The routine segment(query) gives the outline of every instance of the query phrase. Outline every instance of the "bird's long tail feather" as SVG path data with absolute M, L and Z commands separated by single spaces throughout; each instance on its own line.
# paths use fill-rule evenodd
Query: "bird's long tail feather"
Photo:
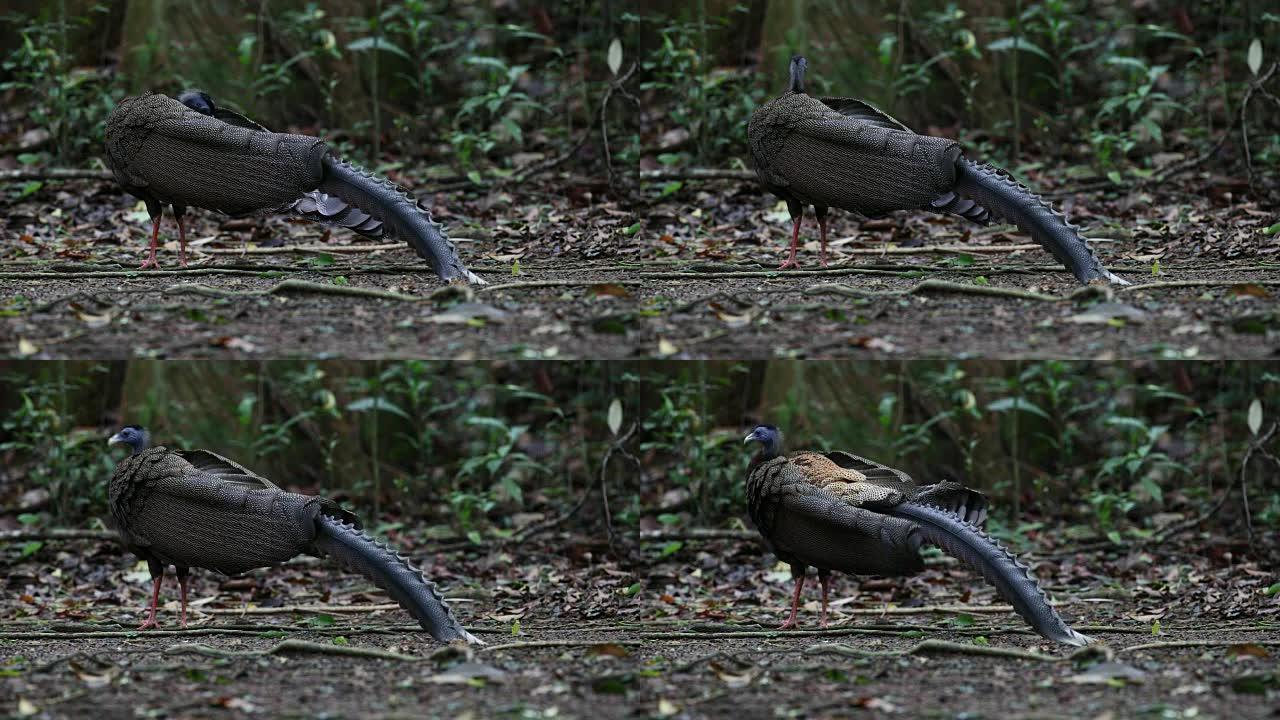
M 976 202 L 995 216 L 1007 220 L 1029 234 L 1033 240 L 1048 250 L 1073 273 L 1078 280 L 1085 283 L 1099 279 L 1124 286 L 1129 283 L 1105 269 L 1077 227 L 1070 224 L 1062 213 L 1057 211 L 1040 197 L 998 168 L 961 157 L 956 164 L 956 192 Z
M 333 195 L 319 191 L 311 191 L 296 200 L 283 210 L 313 222 L 346 229 L 373 240 L 383 239 L 385 226 L 382 220 Z
M 891 515 L 911 520 L 917 524 L 924 539 L 939 546 L 948 553 L 979 571 L 1032 627 L 1045 638 L 1070 645 L 1081 646 L 1091 643 L 1092 639 L 1071 629 L 1049 603 L 1046 594 L 1025 564 L 983 531 L 954 513 L 933 506 L 907 501 L 888 510 Z
M 344 567 L 368 578 L 385 591 L 402 607 L 410 613 L 435 639 L 445 642 L 460 639 L 473 644 L 485 644 L 465 630 L 456 618 L 435 585 L 407 559 L 351 524 L 327 515 L 319 515 L 317 522 L 316 547 Z
M 423 258 L 429 261 L 437 274 L 444 280 L 460 278 L 472 283 L 484 285 L 484 281 L 464 266 L 441 224 L 434 221 L 430 213 L 410 195 L 390 181 L 375 175 L 349 162 L 328 154 L 323 160 L 325 177 L 318 190 L 360 210 L 381 222 L 383 237 L 404 239 Z

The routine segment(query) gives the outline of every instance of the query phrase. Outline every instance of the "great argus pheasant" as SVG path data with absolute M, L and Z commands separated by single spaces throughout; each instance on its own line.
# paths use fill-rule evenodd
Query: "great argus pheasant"
M 812 205 L 820 225 L 821 261 L 826 264 L 827 211 L 832 206 L 873 218 L 895 210 L 922 208 L 956 215 L 985 226 L 996 218 L 1012 222 L 1066 266 L 1082 284 L 1098 280 L 1129 284 L 1104 268 L 1079 230 L 1043 199 L 996 167 L 964 157 L 962 147 L 953 140 L 920 134 L 859 98 L 814 97 L 805 92 L 806 58 L 797 55 L 791 59 L 789 90 L 753 111 L 748 128 L 749 147 L 759 179 L 765 188 L 785 201 L 793 222 L 790 253 L 780 268 L 798 267 L 796 254 L 804 207 Z
M 148 93 L 122 100 L 108 117 L 105 131 L 107 163 L 122 188 L 145 203 L 152 222 L 150 253 L 142 268 L 157 267 L 156 246 L 164 205 L 171 206 L 179 227 L 181 263 L 186 265 L 184 215 L 188 207 L 199 207 L 238 217 L 282 213 L 346 228 L 372 238 L 404 239 L 445 280 L 459 279 L 482 284 L 483 280 L 465 268 L 443 227 L 411 195 L 388 180 L 338 157 L 326 143 L 316 137 L 272 132 L 239 114 L 216 106 L 207 94 L 188 90 L 181 102 L 162 94 Z
M 148 563 L 153 585 L 148 617 L 139 629 L 157 626 L 156 613 L 165 566 L 174 565 L 181 589 L 181 622 L 185 627 L 189 568 L 198 567 L 233 576 L 255 568 L 274 566 L 300 554 L 331 557 L 346 569 L 360 573 L 384 590 L 437 640 L 481 643 L 461 626 L 433 583 L 408 560 L 362 531 L 358 518 L 329 499 L 287 492 L 233 461 L 206 450 L 176 450 L 161 446 L 151 447 L 149 434 L 141 426 L 129 425 L 110 438 L 109 444 L 125 444 L 132 452 L 118 463 L 109 485 L 109 505 L 124 546 Z
M 979 571 L 1034 630 L 1047 639 L 1079 647 L 1093 641 L 1069 627 L 1050 604 L 1028 567 L 982 530 L 988 508 L 984 495 L 951 481 L 920 487 L 905 473 L 845 452 L 781 454 L 782 435 L 773 425 L 759 425 L 745 439 L 745 443 L 760 443 L 762 448 L 751 460 L 746 486 L 749 515 L 777 558 L 790 564 L 795 584 L 790 613 L 782 628 L 794 627 L 807 567 L 816 567 L 822 590 L 822 624 L 826 625 L 828 592 L 833 572 L 903 577 L 924 569 L 919 547 L 930 542 Z

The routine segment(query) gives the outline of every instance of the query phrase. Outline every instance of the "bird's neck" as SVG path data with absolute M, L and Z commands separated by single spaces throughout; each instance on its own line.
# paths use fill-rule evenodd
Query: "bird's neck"
M 790 92 L 798 94 L 805 94 L 805 70 L 799 63 L 791 65 Z
M 780 448 L 778 443 L 770 443 L 762 446 L 762 449 L 754 455 L 749 465 L 749 469 L 753 469 L 758 466 L 775 458 L 780 455 Z

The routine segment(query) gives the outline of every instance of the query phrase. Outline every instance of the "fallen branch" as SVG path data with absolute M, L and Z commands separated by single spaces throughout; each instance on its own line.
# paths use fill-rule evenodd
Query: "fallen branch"
M 268 255 L 298 253 L 365 253 L 369 252 L 394 250 L 405 248 L 403 243 L 389 244 L 343 245 L 290 245 L 270 247 L 216 248 L 193 248 L 193 252 L 211 255 Z
M 419 662 L 429 658 L 402 654 L 379 649 L 320 643 L 293 639 L 286 639 L 264 650 L 230 651 L 196 643 L 184 643 L 171 646 L 165 649 L 164 654 L 176 654 L 191 653 L 220 658 L 236 658 L 259 657 L 287 652 L 313 653 L 349 657 L 356 657 L 408 662 Z
M 112 531 L 98 530 L 63 529 L 42 529 L 38 530 L 13 530 L 0 532 L 0 542 L 48 541 L 53 540 L 109 540 L 118 541 L 118 534 Z
M 1121 292 L 1132 292 L 1140 290 L 1191 287 L 1232 287 L 1249 284 L 1263 286 L 1280 286 L 1280 280 L 1262 279 L 1219 280 L 1199 279 L 1191 279 L 1193 280 L 1159 281 L 1135 285 L 1123 286 L 1115 289 Z
M 368 613 L 397 610 L 400 606 L 393 603 L 387 604 L 361 605 L 325 605 L 299 606 L 295 605 L 274 607 L 236 608 L 194 608 L 200 614 L 237 616 L 244 615 L 308 614 L 349 613 Z
M 0 182 L 4 182 L 64 180 L 88 179 L 99 180 L 110 180 L 114 178 L 110 171 L 102 170 L 90 170 L 70 168 L 38 168 L 32 169 L 0 170 Z
M 639 538 L 643 541 L 701 540 L 757 540 L 759 536 L 758 532 L 747 530 L 691 528 L 683 530 L 659 530 L 641 531 Z
M 493 285 L 488 285 L 478 288 L 478 292 L 489 292 L 531 288 L 591 286 L 602 285 L 642 285 L 644 280 L 612 279 L 577 280 L 550 280 L 522 281 Z
M 123 638 L 144 639 L 148 637 L 192 636 L 227 635 L 260 636 L 265 632 L 288 630 L 286 628 L 264 627 L 264 630 L 249 630 L 225 628 L 190 628 L 178 629 L 116 630 L 62 632 L 52 631 L 8 632 L 0 633 L 0 639 L 86 639 Z
M 1268 639 L 1236 639 L 1234 640 L 1198 640 L 1162 641 L 1147 643 L 1120 648 L 1119 652 L 1129 652 L 1152 649 L 1187 647 L 1219 647 L 1249 644 L 1264 646 L 1280 646 L 1280 640 Z
M 237 291 L 224 289 L 196 283 L 182 283 L 163 289 L 163 294 L 182 294 L 187 293 L 219 298 L 239 298 L 260 297 L 288 291 L 389 300 L 403 302 L 419 303 L 430 300 L 431 296 L 414 296 L 378 289 L 336 285 L 295 279 L 287 279 L 264 289 Z
M 481 647 L 479 652 L 492 652 L 502 650 L 555 647 L 591 647 L 608 644 L 615 645 L 642 645 L 641 640 L 627 640 L 602 639 L 598 640 L 555 640 L 521 641 Z
M 179 270 L 152 269 L 86 271 L 58 272 L 41 271 L 27 272 L 0 272 L 0 279 L 32 280 L 49 279 L 60 279 L 119 278 L 145 279 L 151 277 L 218 275 L 240 275 L 257 276 L 265 272 L 276 268 L 265 268 L 261 270 L 245 270 L 234 268 L 195 268 Z
M 899 630 L 879 628 L 833 628 L 818 630 L 790 629 L 786 630 L 734 631 L 701 632 L 695 631 L 653 632 L 640 633 L 637 637 L 647 640 L 686 640 L 737 639 L 748 638 L 781 639 L 796 637 L 837 637 L 851 635 L 877 635 L 902 636 L 908 633 L 921 631 L 918 627 L 906 626 Z
M 852 248 L 838 250 L 839 254 L 846 254 L 872 256 L 885 255 L 910 255 L 934 253 L 947 254 L 1000 254 L 1040 250 L 1041 246 L 1034 244 L 1018 244 L 1014 245 L 931 245 L 915 247 Z
M 713 168 L 684 168 L 672 169 L 662 168 L 664 169 L 644 170 L 640 171 L 640 180 L 647 181 L 717 180 L 724 179 L 729 180 L 750 181 L 757 179 L 756 172 L 749 170 L 723 169 Z
M 905 289 L 876 291 L 852 287 L 836 283 L 824 283 L 813 285 L 803 290 L 803 295 L 814 295 L 831 294 L 859 298 L 896 297 L 925 292 L 944 292 L 984 296 L 1001 297 L 1047 302 L 1056 302 L 1073 299 L 1082 290 L 1087 290 L 1092 294 L 1094 286 L 1086 286 L 1066 296 L 1049 295 L 1021 289 L 986 285 L 978 285 L 933 279 L 925 279 Z
M 932 652 L 1008 658 L 1045 662 L 1060 662 L 1072 659 L 1076 653 L 1061 657 L 1053 656 L 1035 652 L 1006 648 L 961 643 L 932 639 L 926 639 L 906 649 L 877 651 L 860 649 L 841 644 L 821 644 L 807 648 L 802 652 L 806 655 L 831 654 L 863 658 L 895 657 Z M 1075 652 L 1085 651 L 1090 653 L 1096 652 L 1088 648 L 1081 648 Z

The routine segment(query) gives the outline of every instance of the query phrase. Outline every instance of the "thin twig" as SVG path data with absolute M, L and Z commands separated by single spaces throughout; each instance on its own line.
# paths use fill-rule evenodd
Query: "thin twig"
M 894 657 L 932 652 L 998 657 L 1054 663 L 1072 659 L 1076 654 L 1060 657 L 1035 652 L 1006 648 L 960 643 L 934 639 L 926 639 L 906 649 L 877 651 L 860 649 L 841 644 L 821 644 L 807 648 L 803 651 L 805 655 L 822 654 L 835 654 L 847 656 L 868 658 L 879 657 Z M 1086 647 L 1075 652 L 1087 651 L 1091 654 L 1097 652 Z
M 509 643 L 487 646 L 477 649 L 481 652 L 491 652 L 503 650 L 556 647 L 591 647 L 608 644 L 615 645 L 642 645 L 642 640 L 630 640 L 600 639 L 598 640 L 556 640 L 518 641 Z
M 0 170 L 0 182 L 39 181 L 89 179 L 96 180 L 109 180 L 113 178 L 111 171 L 69 168 L 27 168 L 29 169 Z
M 1280 286 L 1280 280 L 1260 279 L 1218 280 L 1198 279 L 1190 280 L 1162 281 L 1118 287 L 1116 291 L 1128 293 L 1141 290 L 1192 287 L 1234 287 L 1243 285 Z
M 488 285 L 478 288 L 478 292 L 487 292 L 534 288 L 557 287 L 595 286 L 600 285 L 644 285 L 644 280 L 610 279 L 601 278 L 593 280 L 550 280 L 522 281 L 493 285 Z
M 640 536 L 641 541 L 701 540 L 754 540 L 759 539 L 759 535 L 756 531 L 745 530 L 689 528 L 682 530 L 655 530 L 641 531 Z
M 611 514 L 608 499 L 606 470 L 615 451 L 632 462 L 639 472 L 643 472 L 643 466 L 638 459 L 623 447 L 636 431 L 638 427 L 638 423 L 633 422 L 627 432 L 613 440 L 602 460 L 599 474 L 599 478 L 610 548 L 612 549 L 614 544 L 614 533 Z
M 107 540 L 118 541 L 118 534 L 112 531 L 98 530 L 63 529 L 49 528 L 51 529 L 41 529 L 0 531 L 0 542 L 48 541 L 53 540 Z
M 1243 506 L 1247 527 L 1250 547 L 1252 548 L 1254 543 L 1254 532 L 1248 500 L 1247 481 L 1247 467 L 1255 451 L 1260 450 L 1271 438 L 1276 432 L 1278 423 L 1273 422 L 1267 432 L 1262 435 L 1250 439 L 1249 445 L 1241 464 L 1240 473 L 1240 484 L 1242 495 Z
M 431 300 L 430 296 L 415 296 L 378 289 L 328 284 L 294 279 L 287 279 L 264 289 L 238 291 L 223 289 L 197 283 L 180 283 L 164 289 L 163 294 L 195 294 L 218 298 L 239 298 L 260 297 L 288 291 L 389 300 L 403 302 L 418 303 Z
M 879 291 L 867 290 L 836 283 L 821 283 L 805 288 L 802 294 L 807 295 L 833 294 L 859 298 L 894 297 L 926 292 L 945 292 L 985 296 L 1004 297 L 1045 302 L 1056 302 L 1072 299 L 1079 290 L 1075 291 L 1069 296 L 1058 296 L 1039 293 L 1018 288 L 960 283 L 935 279 L 926 279 L 904 289 Z M 1087 290 L 1091 293 L 1096 292 L 1092 286 L 1085 286 L 1082 290 Z
M 269 255 L 299 253 L 325 254 L 332 253 L 364 253 L 395 250 L 408 247 L 400 242 L 395 244 L 333 245 L 322 244 L 304 245 L 288 245 L 269 247 L 213 248 L 193 248 L 193 252 L 201 254 L 216 255 Z
M 165 648 L 164 654 L 176 654 L 191 653 L 220 658 L 236 658 L 259 657 L 288 652 L 310 653 L 389 660 L 405 662 L 420 662 L 429 658 L 402 654 L 379 649 L 320 643 L 294 639 L 286 639 L 264 650 L 231 651 L 196 643 L 182 643 Z
M 673 181 L 696 180 L 726 180 L 751 181 L 756 179 L 756 172 L 749 170 L 711 168 L 662 168 L 664 169 L 644 170 L 640 171 L 639 176 L 642 181 Z
M 231 616 L 297 614 L 361 613 L 369 613 L 398 610 L 400 606 L 393 603 L 387 604 L 359 605 L 294 605 L 274 607 L 234 608 L 196 608 L 199 613 L 210 615 L 227 615 Z
M 1280 646 L 1280 640 L 1270 639 L 1236 639 L 1234 640 L 1197 640 L 1163 641 L 1147 643 L 1120 648 L 1119 652 L 1131 652 L 1150 649 L 1187 647 L 1215 647 L 1251 644 L 1263 646 Z
M 624 85 L 636 71 L 638 67 L 638 63 L 633 62 L 630 67 L 623 75 L 610 80 L 610 85 L 602 99 L 599 115 L 603 147 L 608 173 L 608 178 L 610 187 L 614 186 L 614 175 L 611 150 L 608 137 L 607 109 L 615 91 L 637 104 L 637 110 L 640 102 L 624 89 Z

